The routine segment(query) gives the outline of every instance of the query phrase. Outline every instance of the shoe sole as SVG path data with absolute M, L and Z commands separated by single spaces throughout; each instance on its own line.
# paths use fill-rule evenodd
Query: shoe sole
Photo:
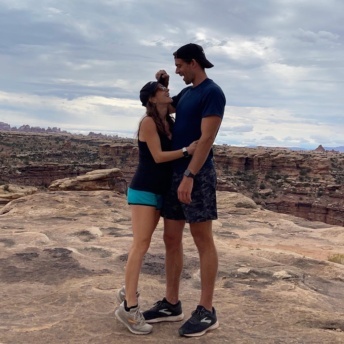
M 116 310 L 115 313 L 116 318 L 125 326 L 126 326 L 129 331 L 134 334 L 141 335 L 146 335 L 151 333 L 152 332 L 152 328 L 149 332 L 146 332 L 138 331 L 130 327 L 130 325 L 123 320 L 118 313 L 118 310 Z
M 207 333 L 205 332 L 209 332 L 208 331 L 217 329 L 219 327 L 219 323 L 217 320 L 217 322 L 208 328 L 203 331 L 197 333 L 187 334 L 181 334 L 181 336 L 190 337 L 198 337 L 203 335 Z
M 145 318 L 146 323 L 151 324 L 162 322 L 176 322 L 180 321 L 184 319 L 184 315 L 182 312 L 180 315 L 174 316 L 167 316 L 153 319 L 147 320 Z

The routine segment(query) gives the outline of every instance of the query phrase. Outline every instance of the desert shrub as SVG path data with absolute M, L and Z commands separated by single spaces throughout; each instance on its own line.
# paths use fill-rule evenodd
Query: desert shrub
M 266 188 L 266 186 L 262 181 L 260 184 L 260 189 L 262 189 L 262 190 Z
M 328 261 L 335 262 L 333 263 L 343 264 L 344 266 L 344 254 L 333 254 L 328 257 Z

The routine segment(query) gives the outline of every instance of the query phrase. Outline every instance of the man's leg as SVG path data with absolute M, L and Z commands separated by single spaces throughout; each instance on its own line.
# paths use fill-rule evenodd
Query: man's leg
M 218 256 L 213 237 L 212 228 L 212 220 L 203 222 L 193 223 L 190 224 L 190 230 L 198 250 L 200 259 L 201 291 L 201 295 L 199 304 L 208 310 L 212 312 L 212 305 L 215 283 L 217 275 L 218 265 Z
M 183 231 L 185 224 L 185 220 L 174 220 L 164 219 L 164 239 L 166 254 L 165 260 L 166 278 L 166 300 L 172 304 L 176 304 L 179 300 L 179 291 L 180 279 L 183 267 L 183 247 L 182 243 Z
M 213 330 L 219 327 L 219 323 L 217 319 L 216 311 L 212 305 L 215 284 L 218 266 L 218 260 L 217 251 L 214 242 L 212 232 L 212 221 L 209 220 L 204 222 L 198 222 L 190 223 L 190 230 L 199 253 L 200 260 L 201 282 L 201 295 L 199 304 L 194 312 L 193 311 L 190 319 L 185 322 L 179 330 L 180 336 L 192 337 L 203 336 L 208 330 Z

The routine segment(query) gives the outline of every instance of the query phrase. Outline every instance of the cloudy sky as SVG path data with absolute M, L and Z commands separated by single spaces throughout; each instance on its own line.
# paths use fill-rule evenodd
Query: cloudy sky
M 344 146 L 344 0 L 173 0 L 169 1 L 145 0 L 0 0 L 0 121 L 17 127 L 23 125 L 60 128 L 64 130 L 86 134 L 90 131 L 116 134 L 126 137 L 134 137 L 138 122 L 145 112 L 138 99 L 139 90 L 146 82 L 153 79 L 156 71 L 163 68 L 170 74 L 170 94 L 174 95 L 185 86 L 181 78 L 175 74 L 173 52 L 182 45 L 192 42 L 202 45 L 208 58 L 216 67 L 207 70 L 207 75 L 221 86 L 227 98 L 225 117 L 216 142 L 239 146 L 255 145 L 315 148 L 320 144 L 327 147 Z

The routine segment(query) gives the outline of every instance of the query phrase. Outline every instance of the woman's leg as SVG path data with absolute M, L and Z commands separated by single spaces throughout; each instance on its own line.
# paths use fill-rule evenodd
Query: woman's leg
M 166 284 L 166 298 L 170 303 L 175 304 L 179 301 L 179 291 L 180 279 L 183 267 L 183 247 L 182 243 L 183 233 L 185 222 L 184 220 L 174 220 L 164 219 L 164 240 L 166 253 L 165 256 Z
M 138 304 L 136 293 L 138 288 L 138 282 L 142 264 L 143 258 L 150 245 L 152 235 L 158 223 L 160 216 L 160 211 L 151 206 L 131 205 L 132 219 L 133 241 L 129 253 L 125 273 L 125 279 L 126 295 L 127 307 L 131 307 Z

